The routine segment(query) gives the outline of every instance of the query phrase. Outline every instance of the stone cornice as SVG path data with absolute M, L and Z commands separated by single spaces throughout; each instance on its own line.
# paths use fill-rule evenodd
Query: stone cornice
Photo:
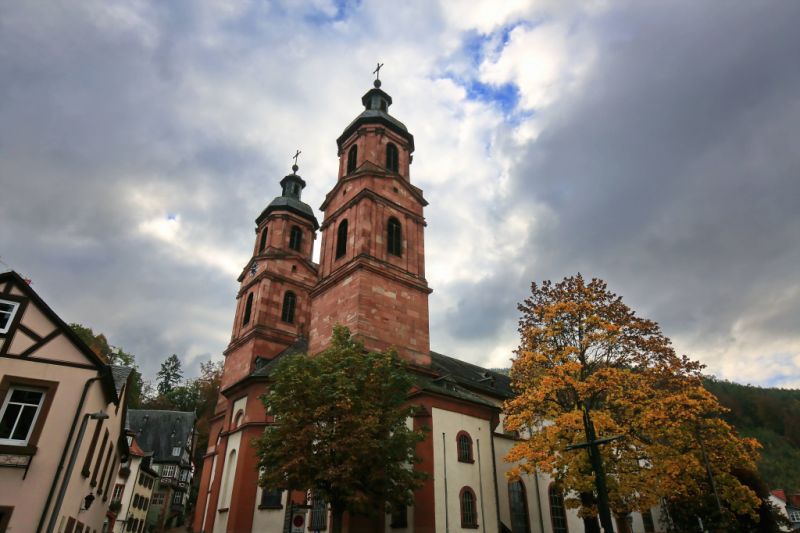
M 245 334 L 230 342 L 227 348 L 223 351 L 223 355 L 226 356 L 233 351 L 255 337 L 282 344 L 290 345 L 297 337 L 297 335 L 283 330 L 261 325 L 256 325 Z
M 324 212 L 327 208 L 332 200 L 343 186 L 364 176 L 370 176 L 383 179 L 391 179 L 396 182 L 401 184 L 423 207 L 429 205 L 423 196 L 421 190 L 415 187 L 405 180 L 401 178 L 399 174 L 394 174 L 386 172 L 377 172 L 372 170 L 368 172 L 361 172 L 357 171 L 340 179 L 333 188 L 327 195 L 323 203 L 319 209 Z M 369 189 L 362 189 L 358 194 L 361 194 L 367 191 L 391 205 L 408 212 L 412 216 L 422 218 L 420 216 L 374 192 Z M 329 220 L 335 213 L 328 215 L 327 212 L 321 228 L 325 227 Z M 351 202 L 359 196 L 357 195 L 351 200 Z
M 390 263 L 378 259 L 373 256 L 366 254 L 360 254 L 345 265 L 332 272 L 328 277 L 320 281 L 314 289 L 309 293 L 312 299 L 320 295 L 352 273 L 358 270 L 366 270 L 391 279 L 416 290 L 429 294 L 433 292 L 433 289 L 429 288 L 425 279 L 411 276 L 404 270 Z M 387 272 L 386 268 L 390 268 L 392 272 Z

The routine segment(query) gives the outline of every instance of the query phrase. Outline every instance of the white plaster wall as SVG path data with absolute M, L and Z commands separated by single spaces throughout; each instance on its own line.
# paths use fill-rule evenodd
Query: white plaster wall
M 432 408 L 432 431 L 430 436 L 433 440 L 434 454 L 434 485 L 436 509 L 436 532 L 481 531 L 493 532 L 497 530 L 497 519 L 494 483 L 494 471 L 491 450 L 491 431 L 489 421 L 474 417 L 440 409 Z M 478 501 L 478 528 L 461 529 L 459 494 L 463 486 L 469 486 L 474 492 Z M 466 431 L 472 437 L 474 463 L 462 463 L 457 461 L 456 436 L 459 431 Z M 447 490 L 445 495 L 445 461 Z M 446 525 L 446 511 L 448 516 L 448 524 Z
M 130 513 L 132 500 L 137 477 L 141 463 L 141 458 L 136 456 L 131 456 L 129 467 L 130 469 L 130 474 L 127 479 L 121 477 L 117 475 L 115 480 L 110 487 L 111 493 L 109 499 L 113 494 L 114 486 L 120 483 L 124 483 L 124 488 L 120 502 L 121 506 L 120 510 L 117 514 L 117 521 L 115 522 L 114 531 L 118 533 L 123 531 L 126 522 L 123 522 Z
M 523 473 L 520 478 L 524 484 L 527 503 L 529 523 L 531 533 L 541 533 L 550 532 L 552 528 L 550 524 L 547 506 L 546 492 L 549 480 L 540 475 L 536 476 Z M 513 439 L 503 436 L 495 435 L 495 444 L 496 470 L 498 489 L 500 518 L 510 530 L 511 522 L 510 503 L 508 487 L 508 478 L 506 474 L 514 465 L 505 461 L 505 457 L 515 443 Z M 538 493 L 536 484 L 538 479 Z
M 236 482 L 235 477 L 235 469 L 241 454 L 239 453 L 241 438 L 241 430 L 227 436 L 227 446 L 225 450 L 224 465 L 223 463 L 221 492 L 217 506 L 217 517 L 214 523 L 214 533 L 224 533 L 227 529 L 228 512 L 224 512 L 220 513 L 219 510 L 230 507 L 233 487 Z M 246 402 L 246 398 L 242 398 L 235 403 L 233 411 L 234 415 L 238 410 L 237 405 L 241 402 Z M 236 452 L 236 460 L 234 464 L 229 461 L 231 453 L 234 449 Z
M 281 502 L 283 507 L 279 509 L 258 509 L 263 490 L 260 486 L 257 490 L 254 508 L 253 524 L 252 531 L 277 532 L 282 531 L 284 518 L 286 510 L 288 490 L 283 492 Z
M 40 435 L 36 454 L 33 458 L 26 479 L 22 479 L 25 470 L 18 468 L 0 468 L 0 492 L 3 496 L 3 505 L 14 507 L 9 525 L 10 531 L 34 531 L 38 522 L 60 458 L 86 380 L 98 374 L 93 370 L 37 363 L 21 359 L 3 358 L 0 369 L 0 375 L 5 375 L 59 382 L 58 387 Z M 72 476 L 78 486 L 80 479 L 80 470 L 92 436 L 87 431 Z M 106 407 L 99 386 L 96 382 L 85 405 L 93 410 Z M 73 499 L 65 498 L 62 512 L 73 503 Z M 91 490 L 87 481 L 84 496 Z M 73 516 L 77 516 L 77 509 L 71 510 Z M 76 435 L 80 424 L 79 420 L 75 431 Z M 96 501 L 94 507 L 101 507 Z M 65 468 L 69 457 L 65 458 Z M 92 412 L 85 408 L 83 412 Z M 89 430 L 93 427 L 89 422 Z

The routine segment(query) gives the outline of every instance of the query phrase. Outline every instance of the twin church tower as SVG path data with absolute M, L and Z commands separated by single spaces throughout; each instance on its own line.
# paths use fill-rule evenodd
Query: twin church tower
M 338 179 L 320 207 L 325 217 L 320 226 L 311 207 L 301 200 L 306 183 L 293 165 L 293 172 L 279 181 L 283 191 L 257 216 L 253 254 L 241 275 L 231 342 L 225 352 L 224 370 L 216 417 L 211 420 L 210 440 L 201 476 L 201 485 L 194 525 L 195 531 L 257 531 L 258 513 L 253 514 L 256 507 L 283 507 L 288 503 L 286 494 L 263 497 L 257 503 L 257 459 L 249 442 L 260 435 L 268 419 L 258 398 L 263 393 L 270 363 L 285 353 L 318 353 L 327 347 L 335 325 L 344 325 L 372 351 L 393 348 L 415 368 L 430 367 L 428 295 L 431 291 L 425 278 L 423 207 L 427 205 L 421 190 L 409 180 L 415 140 L 404 124 L 387 113 L 392 100 L 378 81 L 362 98 L 364 109 L 337 139 L 339 162 Z M 318 230 L 322 238 L 319 264 L 311 259 Z M 282 531 L 275 523 L 263 531 Z
M 420 189 L 411 184 L 409 175 L 415 140 L 402 123 L 387 113 L 393 99 L 376 84 L 362 98 L 364 109 L 337 139 L 339 158 L 338 180 L 320 207 L 325 217 L 320 226 L 310 206 L 301 200 L 306 183 L 297 173 L 298 167 L 281 180 L 282 193 L 271 202 L 256 219 L 256 235 L 253 256 L 239 278 L 241 284 L 231 342 L 226 352 L 224 389 L 252 373 L 261 360 L 270 360 L 299 339 L 307 339 L 309 354 L 326 349 L 334 325 L 341 324 L 363 339 L 367 348 L 377 350 L 394 347 L 413 364 L 429 364 L 428 286 L 424 274 L 424 226 L 423 207 L 427 204 Z M 321 234 L 320 264 L 312 262 L 313 246 L 319 230 Z

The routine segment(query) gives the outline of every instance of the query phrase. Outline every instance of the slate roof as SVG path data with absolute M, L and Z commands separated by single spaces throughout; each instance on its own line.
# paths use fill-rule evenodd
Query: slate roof
M 503 374 L 435 352 L 431 352 L 432 363 L 431 368 L 436 372 L 437 376 L 432 376 L 418 373 L 414 373 L 414 381 L 420 389 L 488 406 L 497 407 L 496 403 L 484 398 L 481 394 L 501 399 L 513 396 L 509 377 Z M 257 364 L 257 369 L 250 375 L 256 377 L 268 377 L 282 358 L 293 355 L 307 353 L 308 347 L 308 340 L 300 338 L 271 360 L 260 360 Z
M 193 430 L 196 417 L 194 412 L 188 412 L 161 410 L 128 410 L 128 426 L 135 434 L 136 440 L 143 451 L 153 453 L 153 461 L 157 463 L 179 463 L 181 458 L 172 455 L 172 447 L 179 447 L 183 450 Z
M 118 397 L 120 396 L 122 389 L 127 381 L 128 377 L 132 373 L 133 369 L 131 368 L 119 365 L 109 365 L 115 388 Z
M 268 377 L 281 359 L 288 356 L 307 353 L 308 347 L 308 341 L 304 338 L 299 338 L 292 344 L 285 349 L 272 359 L 270 360 L 261 359 L 257 364 L 257 369 L 250 375 L 258 377 Z
M 315 229 L 319 229 L 319 224 L 313 212 L 313 209 L 306 203 L 294 198 L 285 196 L 278 196 L 272 200 L 269 204 L 256 219 L 257 225 L 273 211 L 280 210 L 286 210 L 294 213 L 311 221 Z
M 493 396 L 499 396 L 505 398 L 514 397 L 510 378 L 503 374 L 448 356 L 434 352 L 430 352 L 432 367 L 436 372 L 444 376 L 449 376 L 457 383 L 473 390 Z

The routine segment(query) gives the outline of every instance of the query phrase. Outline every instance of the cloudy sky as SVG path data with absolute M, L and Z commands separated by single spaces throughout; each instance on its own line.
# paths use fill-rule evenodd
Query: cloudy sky
M 412 180 L 428 197 L 426 245 L 433 349 L 482 364 L 505 367 L 517 342 L 517 303 L 526 297 L 532 280 L 558 279 L 577 272 L 602 278 L 643 316 L 658 320 L 679 351 L 707 363 L 710 374 L 745 383 L 800 388 L 800 31 L 800 2 L 614 2 L 431 0 L 403 1 L 168 1 L 91 0 L 67 2 L 0 0 L 0 269 L 18 269 L 65 320 L 89 325 L 136 356 L 148 376 L 169 353 L 179 353 L 190 375 L 207 358 L 220 358 L 230 336 L 238 274 L 252 253 L 254 218 L 276 194 L 296 148 L 302 149 L 300 172 L 309 183 L 303 198 L 316 209 L 337 177 L 336 137 L 361 109 L 360 97 L 371 85 L 374 63 L 383 61 L 382 86 L 395 98 L 391 112 L 407 124 L 417 140 Z

